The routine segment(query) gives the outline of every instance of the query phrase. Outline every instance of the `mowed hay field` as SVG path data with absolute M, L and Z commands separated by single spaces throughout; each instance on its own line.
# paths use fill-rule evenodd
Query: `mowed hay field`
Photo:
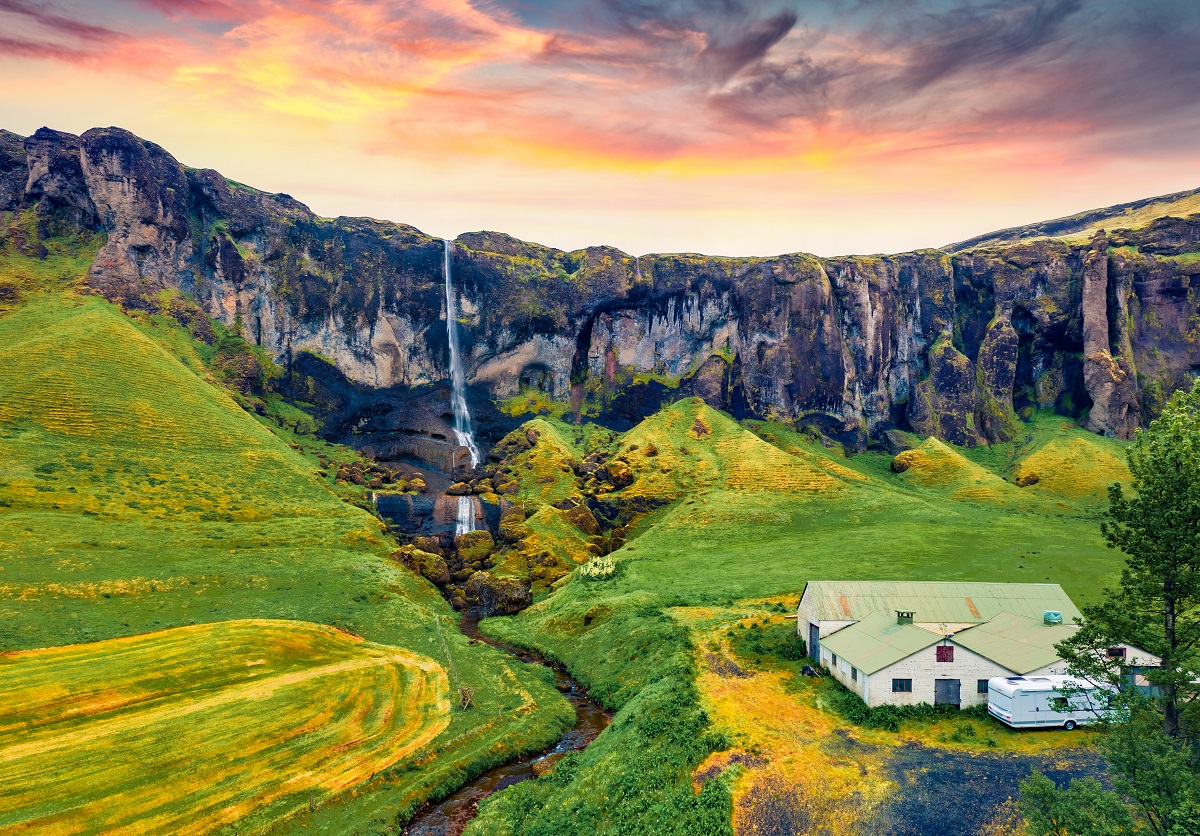
M 11 653 L 0 659 L 0 833 L 206 833 L 255 812 L 259 825 L 360 783 L 433 740 L 451 722 L 446 673 L 433 660 L 396 648 L 373 644 L 326 626 L 284 621 L 248 620 L 183 628 L 89 644 Z

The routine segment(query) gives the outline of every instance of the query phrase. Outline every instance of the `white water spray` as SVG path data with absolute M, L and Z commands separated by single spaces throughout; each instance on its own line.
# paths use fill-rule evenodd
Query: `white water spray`
M 472 436 L 471 420 L 465 397 L 465 374 L 461 361 L 457 325 L 457 307 L 452 278 L 452 246 L 450 241 L 444 239 L 443 265 L 446 291 L 446 314 L 452 388 L 453 431 L 458 445 L 468 448 L 472 468 L 480 463 L 480 452 Z M 461 495 L 458 499 L 456 537 L 475 529 L 475 511 L 473 498 Z

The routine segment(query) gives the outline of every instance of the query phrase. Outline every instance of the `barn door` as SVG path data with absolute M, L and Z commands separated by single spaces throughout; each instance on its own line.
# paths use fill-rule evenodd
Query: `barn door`
M 935 697 L 934 702 L 936 706 L 942 704 L 959 706 L 961 704 L 960 691 L 960 680 L 956 679 L 937 679 L 935 682 Z
M 810 623 L 809 626 L 808 647 L 807 648 L 809 657 L 819 663 L 819 627 Z

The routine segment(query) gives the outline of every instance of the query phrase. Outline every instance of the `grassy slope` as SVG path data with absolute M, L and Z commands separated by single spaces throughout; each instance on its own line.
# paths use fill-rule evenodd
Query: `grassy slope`
M 1030 241 L 1048 238 L 1057 238 L 1073 244 L 1086 244 L 1100 229 L 1139 229 L 1162 217 L 1186 217 L 1200 212 L 1200 190 L 1194 190 L 1107 209 L 1093 210 L 1060 219 L 1063 231 L 1055 235 L 1045 235 L 1039 229 L 1040 224 L 1018 227 L 971 239 L 965 247 L 961 244 L 952 245 L 949 249 L 972 249 L 979 247 Z
M 72 646 L 15 653 L 0 660 L 0 782 L 7 788 L 0 802 L 0 829 L 30 827 L 46 831 L 95 832 L 118 829 L 128 833 L 207 832 L 235 823 L 246 829 L 246 816 L 261 824 L 306 803 L 310 793 L 324 795 L 348 790 L 433 740 L 451 722 L 447 674 L 435 661 L 392 647 L 369 643 L 333 628 L 290 621 L 231 621 Z
M 1020 489 L 962 453 L 934 440 L 918 450 L 922 464 L 898 476 L 890 471 L 890 457 L 873 453 L 842 460 L 812 441 L 780 427 L 759 424 L 762 439 L 698 402 L 685 400 L 628 434 L 627 439 L 659 435 L 658 448 L 686 449 L 671 466 L 672 479 L 682 484 L 687 496 L 655 516 L 637 539 L 617 554 L 625 566 L 612 591 L 652 590 L 682 606 L 800 591 L 807 580 L 818 578 L 877 578 L 1056 581 L 1081 603 L 1095 600 L 1102 585 L 1116 579 L 1116 556 L 1103 547 L 1089 502 L 1051 492 L 1052 484 Z M 1028 446 L 1039 454 L 1049 445 L 1086 443 L 1107 457 L 1117 445 L 1077 430 L 1059 432 L 1052 421 L 1033 426 L 1038 440 Z M 712 433 L 697 439 L 690 425 L 698 419 L 712 426 Z M 1098 484 L 1122 471 L 1097 467 Z M 1090 500 L 1095 489 L 1074 488 Z
M 708 805 L 695 810 L 671 793 L 691 784 L 691 772 L 705 756 L 699 711 L 697 647 L 710 639 L 703 619 L 678 617 L 682 607 L 719 610 L 741 599 L 773 596 L 793 607 L 806 581 L 814 578 L 1059 581 L 1079 603 L 1097 600 L 1101 586 L 1117 579 L 1120 557 L 1103 546 L 1096 518 L 1106 483 L 1124 475 L 1119 444 L 1093 436 L 1058 418 L 1038 417 L 1021 443 L 976 451 L 959 450 L 934 440 L 908 455 L 914 461 L 904 474 L 892 473 L 890 456 L 872 453 L 844 459 L 806 437 L 779 426 L 757 422 L 742 426 L 695 400 L 679 402 L 625 434 L 614 447 L 637 477 L 624 495 L 673 500 L 636 527 L 629 545 L 617 552 L 618 572 L 612 580 L 597 582 L 575 578 L 518 617 L 484 621 L 484 629 L 508 641 L 536 647 L 559 659 L 618 713 L 611 728 L 562 775 L 525 785 L 486 804 L 472 833 L 629 832 L 629 827 L 663 827 L 662 832 L 691 832 L 717 805 L 731 803 L 728 791 L 710 783 Z M 1007 479 L 1022 468 L 1055 473 L 1033 487 L 1019 489 Z M 663 769 L 640 768 L 637 754 L 652 746 Z M 612 813 L 614 798 L 636 812 Z M 541 830 L 543 822 L 557 822 L 558 830 Z M 1071 456 L 1069 467 L 1058 460 L 1064 450 Z M 568 809 L 576 819 L 559 818 Z
M 570 710 L 545 675 L 483 647 L 472 646 L 451 626 L 453 615 L 431 586 L 389 561 L 382 526 L 372 515 L 339 500 L 312 471 L 312 463 L 239 408 L 225 392 L 207 380 L 197 356 L 180 333 L 135 323 L 101 300 L 56 290 L 87 266 L 86 256 L 27 260 L 4 250 L 4 280 L 26 289 L 26 302 L 0 320 L 0 648 L 21 649 L 96 640 L 198 623 L 249 618 L 298 619 L 343 627 L 376 642 L 399 646 L 443 662 L 446 655 L 434 621 L 439 615 L 462 682 L 475 688 L 478 711 L 455 713 L 450 726 L 417 761 L 408 759 L 355 794 L 304 818 L 309 831 L 349 832 L 391 818 L 431 792 L 444 792 L 471 773 L 514 752 L 547 744 L 570 722 Z

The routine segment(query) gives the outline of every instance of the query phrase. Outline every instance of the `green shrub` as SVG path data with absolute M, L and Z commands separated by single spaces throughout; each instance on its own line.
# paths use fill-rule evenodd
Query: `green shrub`
M 847 689 L 831 677 L 826 678 L 831 687 L 830 703 L 835 712 L 849 722 L 862 727 L 897 732 L 904 721 L 919 720 L 933 720 L 943 717 L 959 714 L 958 708 L 951 705 L 932 705 L 928 703 L 901 706 L 891 705 L 883 705 L 872 708 L 867 706 L 860 697 Z
M 801 661 L 808 657 L 806 642 L 797 635 L 794 628 L 786 623 L 781 624 L 764 621 L 754 622 L 747 626 L 734 629 L 731 633 L 731 646 L 736 654 L 747 657 L 769 657 L 789 661 Z

